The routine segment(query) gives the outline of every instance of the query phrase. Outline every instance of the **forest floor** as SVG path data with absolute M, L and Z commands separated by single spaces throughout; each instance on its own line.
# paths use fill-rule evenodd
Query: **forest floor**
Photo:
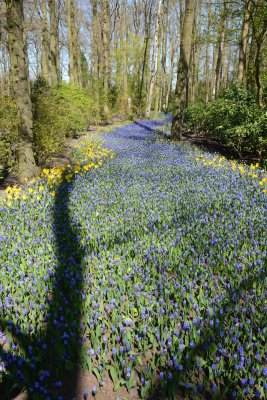
M 20 394 L 17 399 L 46 399 L 42 394 L 50 390 L 56 400 L 88 400 L 94 395 L 96 400 L 137 399 L 165 399 L 165 392 L 175 399 L 189 398 L 210 399 L 214 392 L 220 400 L 234 398 L 237 390 L 245 398 L 263 398 L 267 372 L 265 367 L 266 333 L 266 222 L 267 208 L 264 178 L 256 167 L 250 168 L 185 143 L 199 139 L 187 138 L 181 143 L 173 143 L 155 134 L 156 127 L 165 121 L 136 121 L 107 133 L 90 133 L 66 143 L 65 151 L 54 160 L 57 166 L 70 161 L 77 144 L 81 143 L 93 163 L 89 163 L 82 158 L 76 172 L 57 175 L 59 184 L 55 190 L 40 181 L 30 186 L 25 198 L 16 199 L 0 210 L 0 241 L 6 245 L 0 252 L 3 311 L 0 322 L 0 343 L 5 351 L 1 356 L 6 364 L 6 382 L 14 380 L 14 376 L 27 386 L 30 396 Z M 245 370 L 250 383 L 239 385 L 245 373 L 228 356 L 235 353 L 239 363 L 248 360 L 256 366 Z M 79 359 L 82 366 L 62 376 L 58 362 L 68 366 L 73 359 Z M 7 345 L 4 328 L 13 332 L 13 344 L 10 349 Z M 39 327 L 33 335 L 33 326 Z M 99 141 L 105 146 L 101 151 Z M 113 392 L 114 383 L 118 390 Z

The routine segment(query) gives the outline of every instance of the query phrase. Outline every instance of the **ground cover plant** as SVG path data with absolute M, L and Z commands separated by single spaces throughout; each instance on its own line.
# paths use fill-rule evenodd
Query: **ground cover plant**
M 267 214 L 266 173 L 255 165 L 247 167 L 201 151 L 187 144 L 158 139 L 154 128 L 167 121 L 139 121 L 102 136 L 104 143 L 99 140 L 81 143 L 74 165 L 44 171 L 42 179 L 28 184 L 24 189 L 9 189 L 7 203 L 2 204 L 0 212 L 1 312 L 1 386 L 8 397 L 14 383 L 27 389 L 33 399 L 65 399 L 62 381 L 62 371 L 67 368 L 74 376 L 79 362 L 97 377 L 98 386 L 84 388 L 84 398 L 100 398 L 108 376 L 112 379 L 115 391 L 123 386 L 130 390 L 137 387 L 139 398 L 164 398 L 166 393 L 172 399 L 179 393 L 184 398 L 265 399 L 267 390 L 267 335 L 266 218 Z

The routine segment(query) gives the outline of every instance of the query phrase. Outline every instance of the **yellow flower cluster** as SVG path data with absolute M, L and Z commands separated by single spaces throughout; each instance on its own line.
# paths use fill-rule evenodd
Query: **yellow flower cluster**
M 13 197 L 16 201 L 19 198 L 21 190 L 21 187 L 19 187 L 16 185 L 12 187 L 10 187 L 10 186 L 6 188 L 7 198 L 9 200 L 13 199 Z
M 46 187 L 50 189 L 52 197 L 55 197 L 56 193 L 55 188 L 64 181 L 71 182 L 71 181 L 75 175 L 81 175 L 93 168 L 98 168 L 103 164 L 104 160 L 110 158 L 111 160 L 114 156 L 114 153 L 106 147 L 102 147 L 104 141 L 86 139 L 88 140 L 82 140 L 75 149 L 78 151 L 79 157 L 79 161 L 74 164 L 66 164 L 50 168 L 43 168 L 40 178 L 35 178 L 29 181 L 28 184 L 22 187 L 15 186 L 6 188 L 7 198 L 7 205 L 11 206 L 11 201 L 21 199 L 25 200 L 31 195 L 35 193 L 37 200 L 41 199 Z
M 249 168 L 245 167 L 244 165 L 240 164 L 235 161 L 228 161 L 224 156 L 218 157 L 220 156 L 215 156 L 211 159 L 207 159 L 202 153 L 195 160 L 201 162 L 205 166 L 210 166 L 214 168 L 230 168 L 234 171 L 239 171 L 240 175 L 248 176 L 254 179 L 259 179 L 259 185 L 263 187 L 263 192 L 267 194 L 267 177 L 262 177 L 262 173 L 267 172 L 259 169 L 259 163 L 251 164 Z

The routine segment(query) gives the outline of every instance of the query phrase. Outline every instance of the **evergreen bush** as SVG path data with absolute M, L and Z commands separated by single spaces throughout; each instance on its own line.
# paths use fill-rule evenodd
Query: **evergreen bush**
M 184 119 L 187 126 L 197 130 L 215 138 L 219 142 L 228 146 L 236 150 L 241 155 L 247 152 L 255 154 L 262 159 L 267 155 L 267 110 L 259 107 L 256 102 L 254 95 L 250 92 L 241 84 L 233 84 L 220 92 L 217 98 L 206 105 L 203 103 L 195 103 L 187 108 Z

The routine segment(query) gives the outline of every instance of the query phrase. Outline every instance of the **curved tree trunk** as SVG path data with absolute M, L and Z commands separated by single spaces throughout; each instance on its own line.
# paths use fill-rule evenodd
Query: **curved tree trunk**
M 24 182 L 38 174 L 33 152 L 32 108 L 32 106 L 29 89 L 29 83 L 27 55 L 26 48 L 23 38 L 24 36 L 23 27 L 24 23 L 23 8 L 23 0 L 6 0 L 7 10 L 7 24 L 10 58 L 12 77 L 13 94 L 18 108 L 20 117 L 19 132 L 18 157 L 18 173 L 20 182 Z

